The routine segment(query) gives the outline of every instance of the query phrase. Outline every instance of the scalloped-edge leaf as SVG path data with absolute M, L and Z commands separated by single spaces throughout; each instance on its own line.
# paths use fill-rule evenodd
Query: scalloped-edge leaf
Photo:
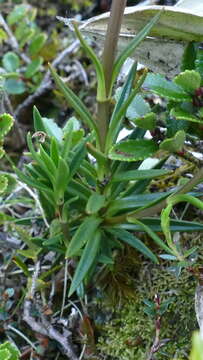
M 197 71 L 193 70 L 186 70 L 175 77 L 173 80 L 177 85 L 182 87 L 184 91 L 191 93 L 192 93 L 198 88 L 201 86 L 201 77 L 199 73 Z
M 178 107 L 171 109 L 170 116 L 171 116 L 175 118 L 177 119 L 175 120 L 183 120 L 199 123 L 203 123 L 202 119 L 198 118 L 195 116 L 184 110 L 179 107 Z
M 152 91 L 160 96 L 165 97 L 171 100 L 183 102 L 181 101 L 189 101 L 191 100 L 191 96 L 184 91 L 183 88 L 171 81 L 166 79 L 163 75 L 159 74 L 150 74 L 152 73 L 148 74 L 145 81 L 143 85 L 143 87 L 148 89 Z
M 185 130 L 181 130 L 177 132 L 174 137 L 170 138 L 167 139 L 162 142 L 159 147 L 160 147 L 161 150 L 165 150 L 171 152 L 175 152 L 180 151 L 183 147 L 186 139 L 186 135 L 184 131 Z
M 134 122 L 137 126 L 145 130 L 150 130 L 150 131 L 154 129 L 156 125 L 156 117 L 155 113 L 151 112 L 142 117 L 138 118 L 135 119 Z
M 130 140 L 124 141 L 113 146 L 110 151 L 108 155 L 109 158 L 113 160 L 126 161 L 136 161 L 143 160 L 153 155 L 158 149 L 158 145 L 152 140 L 142 139 L 143 140 L 137 139 L 139 140 Z
M 5 113 L 0 115 L 0 139 L 6 135 L 10 130 L 14 123 L 14 118 L 9 114 Z

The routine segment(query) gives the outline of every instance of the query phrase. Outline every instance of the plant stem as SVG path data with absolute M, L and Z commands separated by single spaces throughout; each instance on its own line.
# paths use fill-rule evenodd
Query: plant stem
M 103 64 L 105 79 L 106 90 L 107 96 L 108 96 L 111 84 L 112 75 L 114 63 L 117 47 L 118 40 L 121 26 L 123 15 L 125 8 L 127 0 L 113 0 L 110 17 L 108 25 L 107 32 L 104 45 L 103 56 Z
M 110 17 L 108 25 L 107 32 L 105 39 L 103 54 L 102 59 L 102 63 L 104 71 L 105 82 L 106 92 L 106 101 L 98 102 L 97 111 L 97 122 L 99 130 L 100 144 L 100 149 L 103 153 L 105 150 L 105 142 L 107 134 L 109 118 L 110 116 L 110 105 L 109 92 L 111 88 L 111 83 L 114 64 L 118 40 L 122 21 L 123 15 L 125 8 L 127 0 L 113 0 Z

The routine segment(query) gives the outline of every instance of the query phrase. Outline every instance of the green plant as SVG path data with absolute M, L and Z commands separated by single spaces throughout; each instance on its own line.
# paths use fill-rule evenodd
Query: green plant
M 138 34 L 114 62 L 116 44 L 124 8 L 124 1 L 113 1 L 112 13 L 107 34 L 102 63 L 98 58 L 81 34 L 76 24 L 72 22 L 75 32 L 83 48 L 93 62 L 97 75 L 97 114 L 93 116 L 85 105 L 61 79 L 51 66 L 50 69 L 57 86 L 82 122 L 89 130 L 88 135 L 83 131 L 75 118 L 69 119 L 62 130 L 51 120 L 42 117 L 35 107 L 34 112 L 35 135 L 28 134 L 27 140 L 31 162 L 25 166 L 25 172 L 14 169 L 21 181 L 38 190 L 40 201 L 46 217 L 51 226 L 49 234 L 46 233 L 44 238 L 31 239 L 30 246 L 37 256 L 39 252 L 51 249 L 68 258 L 75 258 L 78 262 L 69 292 L 69 297 L 77 289 L 83 295 L 83 284 L 87 284 L 98 265 L 112 266 L 114 259 L 114 250 L 127 244 L 132 246 L 154 262 L 159 263 L 158 257 L 139 237 L 139 232 L 143 231 L 166 253 L 162 257 L 178 261 L 185 265 L 185 260 L 197 249 L 181 250 L 173 243 L 169 230 L 169 213 L 175 203 L 181 201 L 190 201 L 202 209 L 202 202 L 196 198 L 199 194 L 194 192 L 189 195 L 180 195 L 188 192 L 202 180 L 202 172 L 176 192 L 175 198 L 171 191 L 150 193 L 150 180 L 168 174 L 163 165 L 169 154 L 182 148 L 184 144 L 185 134 L 182 129 L 170 140 L 166 138 L 164 148 L 167 152 L 162 159 L 148 169 L 138 169 L 144 160 L 156 155 L 157 151 L 163 148 L 163 142 L 158 145 L 155 139 L 150 140 L 145 138 L 146 129 L 134 127 L 132 133 L 121 142 L 117 142 L 118 135 L 125 126 L 124 120 L 126 112 L 140 91 L 146 80 L 146 72 L 140 76 L 136 73 L 137 64 L 133 65 L 112 109 L 112 105 L 115 81 L 124 62 L 146 36 L 159 18 L 160 14 L 156 15 Z M 201 224 L 179 220 L 171 220 L 170 231 L 191 231 L 202 228 Z M 162 229 L 159 215 L 155 218 L 150 217 L 168 205 L 162 216 Z M 167 243 L 158 234 L 163 229 Z M 154 114 L 148 112 L 154 121 Z
M 0 344 L 0 358 L 3 360 L 19 360 L 20 358 L 20 353 L 16 346 L 11 343 L 7 341 L 2 344 Z
M 0 159 L 4 156 L 5 152 L 3 148 L 4 138 L 10 130 L 12 128 L 14 121 L 13 117 L 8 114 L 4 114 L 0 115 Z M 8 179 L 6 175 L 2 174 L 0 174 L 0 194 L 1 194 L 6 190 L 8 183 Z

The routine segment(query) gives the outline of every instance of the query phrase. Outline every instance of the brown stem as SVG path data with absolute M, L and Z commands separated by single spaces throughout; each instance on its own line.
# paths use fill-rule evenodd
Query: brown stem
M 108 25 L 107 32 L 105 39 L 103 54 L 103 65 L 105 77 L 106 88 L 107 96 L 108 96 L 110 88 L 114 62 L 117 46 L 120 31 L 123 15 L 125 8 L 127 0 L 113 0 L 110 17 Z

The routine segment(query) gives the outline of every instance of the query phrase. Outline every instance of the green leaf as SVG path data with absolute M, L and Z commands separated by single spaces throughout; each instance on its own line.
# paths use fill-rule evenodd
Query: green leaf
M 34 76 L 36 72 L 38 72 L 43 62 L 43 58 L 41 57 L 39 57 L 35 59 L 30 63 L 28 64 L 25 72 L 25 76 L 26 78 L 30 78 Z
M 31 57 L 32 56 L 33 56 L 39 53 L 40 49 L 41 50 L 45 43 L 47 39 L 47 35 L 43 33 L 39 33 L 41 34 L 36 35 L 30 43 L 28 50 L 28 51 Z
M 8 24 L 11 25 L 15 24 L 16 23 L 26 16 L 28 9 L 29 9 L 29 5 L 25 4 L 21 4 L 23 5 L 18 5 L 14 7 L 14 8 L 9 14 L 7 18 Z
M 110 124 L 107 136 L 106 144 L 105 149 L 106 147 L 106 151 L 108 151 L 110 147 L 116 140 L 120 130 L 121 121 L 126 114 L 126 112 L 128 108 L 137 94 L 140 89 L 140 88 L 144 81 L 146 76 L 146 72 L 144 72 L 144 73 L 136 84 L 135 88 L 130 93 L 128 87 L 130 84 L 126 83 L 126 89 L 127 91 L 124 97 L 124 99 L 127 95 L 128 92 L 129 94 L 128 96 L 126 100 L 122 102 L 123 92 L 122 92 L 120 97 L 119 100 L 119 104 L 121 100 L 121 103 L 118 108 L 118 111 L 116 107 L 113 113 L 110 120 Z M 130 82 L 130 77 L 128 77 L 127 81 L 129 80 Z M 133 68 L 135 72 L 134 66 L 131 71 L 133 72 Z M 123 90 L 124 92 L 125 88 L 125 86 Z
M 135 124 L 139 127 L 146 130 L 150 130 L 150 131 L 154 129 L 156 125 L 156 114 L 152 112 L 151 112 L 140 118 L 135 118 L 134 121 Z
M 90 129 L 95 131 L 96 136 L 98 141 L 99 140 L 98 129 L 96 124 L 89 111 L 84 104 L 77 95 L 75 95 L 73 91 L 66 85 L 63 82 L 52 67 L 50 65 L 50 70 L 55 81 L 65 98 L 70 104 L 81 118 L 84 123 L 89 126 Z
M 0 175 L 0 194 L 4 193 L 8 185 L 8 180 L 6 176 L 1 174 Z
M 93 237 L 100 223 L 101 223 L 102 219 L 99 218 L 94 216 L 89 216 L 83 221 L 72 238 L 67 250 L 66 254 L 66 258 L 74 256 L 78 254 L 78 252 L 88 241 L 90 239 Z
M 203 224 L 195 222 L 181 220 L 177 220 L 171 219 L 170 224 L 170 228 L 171 232 L 186 232 L 203 231 Z M 158 217 L 159 218 L 144 218 L 142 219 L 142 223 L 146 224 L 152 231 L 157 232 L 162 232 L 162 229 L 160 224 L 162 220 Z M 142 227 L 137 224 L 131 224 L 128 223 L 117 226 L 125 229 L 137 232 L 142 231 Z
M 192 350 L 190 356 L 190 360 L 202 360 L 203 348 L 203 342 L 202 337 L 199 332 L 195 332 L 193 335 L 192 342 Z
M 47 118 L 41 116 L 35 105 L 33 109 L 34 127 L 36 132 L 40 131 L 44 132 L 50 137 L 54 137 L 57 141 L 62 142 L 63 137 L 63 133 L 61 128 L 51 119 Z
M 6 79 L 4 85 L 4 90 L 9 94 L 14 95 L 18 95 L 22 94 L 26 91 L 26 87 L 24 82 L 20 79 L 9 78 L 11 79 Z
M 114 65 L 113 73 L 112 75 L 111 88 L 112 90 L 115 81 L 126 59 L 132 55 L 134 51 L 142 41 L 149 33 L 150 31 L 153 27 L 158 21 L 161 15 L 161 12 L 158 12 L 147 24 L 134 38 L 125 48 L 118 57 Z
M 174 137 L 170 138 L 167 139 L 162 142 L 159 147 L 160 147 L 161 150 L 165 150 L 171 152 L 177 152 L 181 150 L 182 150 L 183 147 L 186 139 L 186 135 L 184 131 L 185 130 L 181 130 L 177 132 Z
M 42 183 L 38 181 L 36 181 L 31 177 L 24 174 L 18 169 L 14 167 L 14 170 L 18 176 L 19 179 L 23 182 L 24 182 L 32 187 L 33 187 L 39 190 L 44 191 L 45 191 L 50 194 L 52 193 L 49 187 L 48 187 Z
M 7 359 L 12 360 L 18 360 L 20 359 L 20 355 L 21 355 L 19 351 L 16 346 L 12 343 L 8 341 L 7 341 L 2 344 L 0 344 L 0 351 L 7 350 L 9 353 L 9 358 Z M 4 360 L 5 360 L 3 356 L 1 359 Z
M 0 358 L 4 360 L 9 360 L 10 358 L 10 354 L 9 350 L 5 349 L 0 349 Z
M 96 232 L 92 233 L 88 240 L 86 245 L 82 253 L 82 255 L 76 269 L 71 285 L 68 296 L 70 297 L 78 287 L 84 279 L 91 267 L 93 263 L 94 263 L 100 248 L 101 237 L 101 233 L 98 229 Z
M 149 170 L 130 170 L 125 172 L 121 172 L 119 173 L 114 175 L 112 179 L 112 182 L 122 182 L 134 180 L 153 179 L 157 177 L 163 176 L 169 174 L 170 172 L 170 171 L 162 169 L 151 169 Z
M 15 72 L 18 68 L 20 65 L 20 61 L 19 57 L 15 53 L 10 51 L 11 52 L 8 52 L 3 56 L 2 61 L 3 67 L 9 72 Z
M 141 241 L 135 236 L 131 233 L 125 230 L 121 229 L 112 228 L 108 229 L 108 227 L 106 230 L 117 238 L 123 241 L 136 249 L 144 255 L 149 258 L 154 262 L 157 263 L 159 262 L 158 259 L 154 253 Z
M 186 70 L 175 77 L 173 81 L 178 85 L 182 87 L 184 91 L 188 92 L 193 94 L 195 90 L 201 86 L 201 77 L 199 73 L 197 71 L 193 70 Z
M 126 161 L 136 161 L 143 160 L 153 155 L 158 149 L 158 145 L 152 140 L 142 139 L 144 140 L 130 140 L 124 141 L 113 146 L 109 153 L 108 157 L 113 160 Z
M 150 73 L 151 74 L 148 74 L 145 81 L 143 85 L 143 87 L 153 91 L 155 93 L 159 95 L 170 99 L 171 100 L 183 102 L 181 101 L 190 101 L 192 100 L 191 96 L 184 91 L 181 87 L 167 79 L 162 75 L 158 74 L 154 74 Z
M 86 207 L 86 212 L 89 214 L 94 214 L 98 212 L 103 206 L 104 208 L 105 202 L 105 196 L 97 193 L 93 193 L 88 200 Z
M 199 118 L 184 110 L 179 107 L 175 107 L 177 108 L 173 108 L 170 113 L 170 116 L 174 117 L 177 120 L 184 120 L 193 122 L 198 123 L 203 123 L 202 119 Z
M 0 115 L 0 139 L 1 139 L 9 132 L 12 127 L 14 123 L 14 118 L 9 114 L 5 113 Z
M 136 95 L 135 97 L 128 108 L 126 113 L 126 117 L 130 120 L 133 121 L 137 118 L 143 117 L 144 116 L 151 111 L 150 105 L 145 101 L 141 95 Z
M 160 201 L 167 197 L 172 192 L 166 192 L 162 193 L 154 193 L 144 194 L 134 195 L 127 197 L 114 200 L 109 203 L 109 205 L 106 215 L 111 216 L 119 212 L 123 212 L 130 211 L 137 209 L 141 207 L 145 207 L 150 206 L 155 203 Z
M 74 29 L 77 36 L 80 41 L 81 44 L 88 56 L 90 58 L 94 65 L 96 72 L 96 78 L 98 83 L 97 94 L 97 100 L 102 102 L 106 100 L 106 92 L 105 81 L 104 72 L 102 64 L 95 53 L 94 52 L 92 48 L 90 47 L 81 34 L 75 22 L 73 22 Z
M 50 151 L 50 156 L 56 167 L 58 166 L 59 158 L 59 148 L 58 143 L 54 137 L 51 138 Z
M 57 204 L 59 204 L 63 203 L 64 199 L 64 194 L 66 189 L 68 185 L 69 178 L 70 172 L 67 162 L 62 158 L 60 156 L 59 161 L 56 176 L 56 178 L 54 188 L 55 196 Z
M 171 254 L 172 253 L 173 255 L 173 252 L 171 250 L 157 234 L 149 227 L 144 223 L 135 218 L 128 216 L 127 219 L 130 222 L 132 222 L 139 225 L 142 229 L 143 230 L 151 237 L 158 246 L 166 251 Z

